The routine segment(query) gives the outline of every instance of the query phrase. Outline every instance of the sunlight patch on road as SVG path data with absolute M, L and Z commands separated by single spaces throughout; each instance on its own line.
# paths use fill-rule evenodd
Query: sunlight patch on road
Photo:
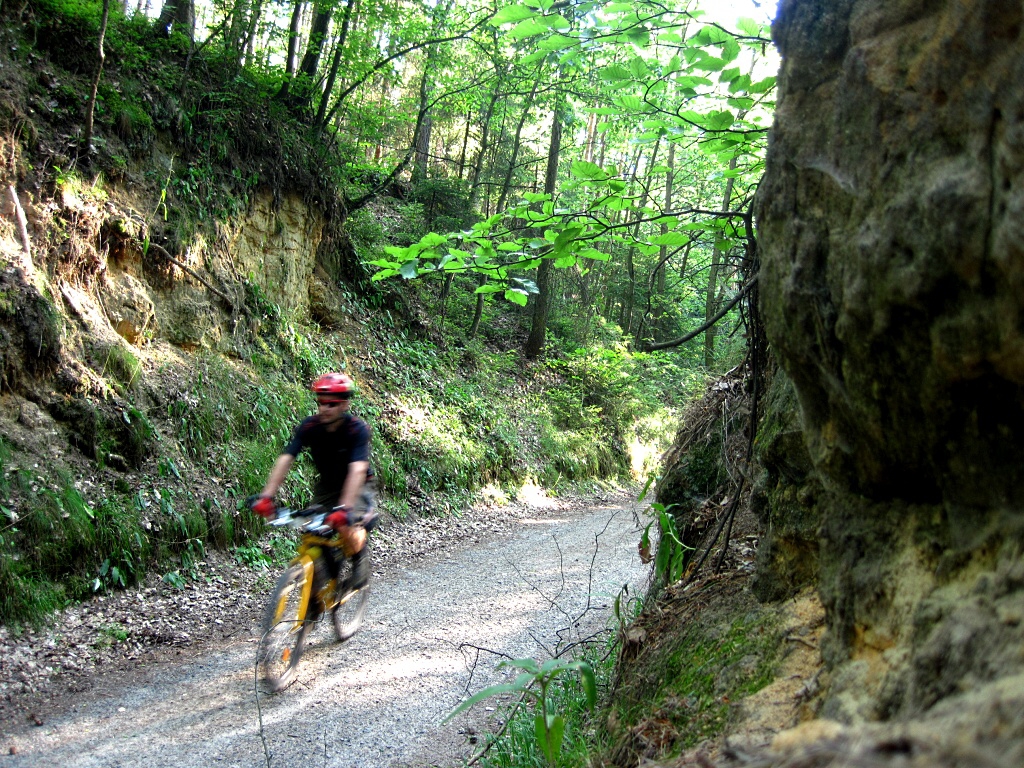
M 517 492 L 517 500 L 534 508 L 543 509 L 549 509 L 557 506 L 556 501 L 548 497 L 545 490 L 541 487 L 536 485 L 532 480 L 528 480 Z

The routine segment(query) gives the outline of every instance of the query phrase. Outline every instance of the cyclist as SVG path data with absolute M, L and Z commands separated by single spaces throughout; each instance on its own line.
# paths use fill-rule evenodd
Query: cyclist
M 321 375 L 310 386 L 317 398 L 318 412 L 302 421 L 295 430 L 291 440 L 277 460 L 262 491 L 251 505 L 253 511 L 266 518 L 274 517 L 276 507 L 273 500 L 296 458 L 303 448 L 309 449 L 319 475 L 314 491 L 314 503 L 333 509 L 324 522 L 337 531 L 348 551 L 352 551 L 353 587 L 360 588 L 367 583 L 369 563 L 366 558 L 366 529 L 352 525 L 374 506 L 373 478 L 369 463 L 370 430 L 365 422 L 349 413 L 350 400 L 356 388 L 353 381 L 347 374 L 332 372 Z M 335 570 L 337 565 L 332 558 L 328 561 Z

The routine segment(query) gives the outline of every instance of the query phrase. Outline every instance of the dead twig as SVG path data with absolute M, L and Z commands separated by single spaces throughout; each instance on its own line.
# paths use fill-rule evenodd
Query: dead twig
M 476 764 L 491 748 L 494 744 L 498 742 L 513 721 L 518 709 L 523 706 L 527 695 L 524 692 L 509 713 L 502 726 L 497 733 L 493 735 L 481 751 L 466 763 L 466 767 Z
M 473 649 L 476 653 L 472 664 L 467 663 L 467 667 L 470 673 L 464 690 L 466 695 L 468 695 L 475 671 L 479 662 L 479 657 L 481 652 L 487 653 L 504 658 L 512 661 L 514 657 L 504 653 L 469 643 L 459 643 L 458 650 L 463 654 L 464 660 L 466 656 L 465 649 Z
M 201 276 L 189 267 L 173 256 L 165 249 L 161 246 L 151 241 L 148 246 L 191 277 L 199 282 L 216 295 L 225 301 L 232 309 L 237 311 L 239 308 L 232 299 Z M 248 309 L 243 303 L 240 308 L 243 313 L 251 317 Z
M 818 650 L 818 646 L 803 638 L 798 636 L 794 636 L 790 635 L 785 638 L 786 641 L 800 643 L 811 649 L 816 651 Z
M 700 560 L 690 572 L 689 576 L 682 585 L 684 588 L 694 581 L 713 549 L 726 524 L 730 522 L 736 511 L 742 494 L 745 479 L 742 475 L 740 485 L 737 489 L 729 509 L 721 520 L 718 527 L 711 538 Z M 729 542 L 726 541 L 726 548 Z
M 32 257 L 31 244 L 27 228 L 27 219 L 14 185 L 12 183 L 8 188 L 15 212 L 15 216 L 25 255 L 25 260 L 26 274 L 28 274 L 27 269 L 32 264 L 31 259 Z

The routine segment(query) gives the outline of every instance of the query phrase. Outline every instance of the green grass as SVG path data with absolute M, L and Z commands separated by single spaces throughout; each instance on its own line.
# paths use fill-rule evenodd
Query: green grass
M 667 725 L 667 752 L 659 757 L 669 757 L 721 734 L 729 724 L 731 704 L 759 690 L 772 681 L 776 667 L 778 647 L 777 627 L 773 618 L 765 614 L 753 613 L 732 620 L 729 624 L 712 626 L 696 623 L 685 631 L 672 636 L 664 653 L 648 659 L 645 667 L 633 682 L 629 696 L 620 696 L 611 709 L 621 729 L 627 731 L 641 724 L 646 719 L 658 719 Z
M 123 342 L 108 345 L 101 353 L 104 359 L 100 375 L 109 375 L 124 388 L 131 389 L 139 380 L 142 373 L 142 364 L 133 352 Z
M 556 764 L 557 768 L 582 768 L 589 765 L 589 756 L 594 752 L 595 744 L 599 738 L 595 712 L 587 708 L 585 694 L 577 676 L 568 675 L 554 681 L 547 691 L 549 712 L 556 712 L 565 718 L 566 724 L 561 750 Z M 549 768 L 549 764 L 539 746 L 535 732 L 535 708 L 531 705 L 511 705 L 503 714 L 509 725 L 495 738 L 493 744 L 478 764 L 487 768 Z M 594 670 L 599 691 L 606 691 L 612 675 L 614 654 L 605 652 L 609 650 L 595 645 L 584 657 Z

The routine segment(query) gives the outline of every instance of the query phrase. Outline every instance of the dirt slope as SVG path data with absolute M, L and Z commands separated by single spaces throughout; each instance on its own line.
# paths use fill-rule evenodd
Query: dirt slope
M 638 531 L 633 509 L 619 502 L 587 510 L 568 504 L 508 510 L 504 534 L 493 534 L 495 527 L 468 522 L 462 542 L 458 526 L 448 551 L 435 547 L 404 565 L 392 556 L 375 581 L 369 623 L 349 644 L 338 646 L 326 625 L 314 633 L 296 684 L 280 695 L 256 693 L 253 671 L 256 615 L 247 633 L 202 652 L 199 645 L 181 655 L 150 655 L 153 663 L 91 679 L 92 687 L 82 694 L 58 697 L 35 726 L 28 720 L 15 724 L 3 744 L 2 766 L 236 766 L 317 764 L 331 766 L 416 766 L 457 764 L 474 749 L 464 734 L 487 726 L 485 708 L 444 726 L 439 723 L 464 695 L 501 679 L 494 667 L 502 655 L 542 657 L 560 642 L 603 628 L 615 593 L 625 582 L 638 587 L 647 575 L 636 554 Z M 402 532 L 407 541 L 415 543 L 415 528 Z

